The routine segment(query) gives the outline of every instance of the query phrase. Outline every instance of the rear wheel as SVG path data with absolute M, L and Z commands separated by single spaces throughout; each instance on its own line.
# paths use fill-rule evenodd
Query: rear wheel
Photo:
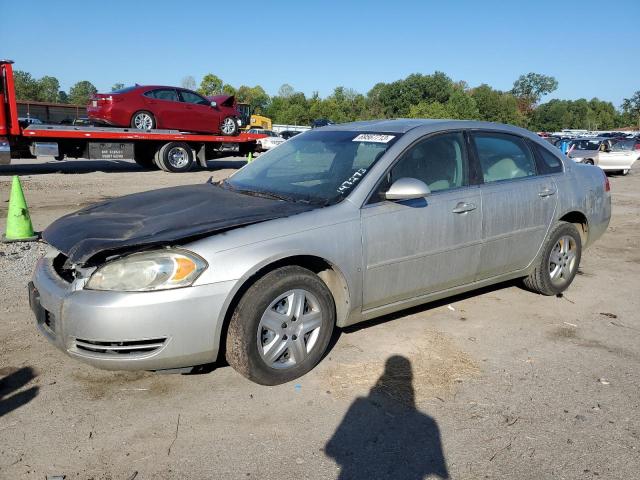
M 220 129 L 223 135 L 230 136 L 237 135 L 239 130 L 238 123 L 234 117 L 229 116 L 224 118 L 221 124 Z
M 559 222 L 548 236 L 534 270 L 524 281 L 525 286 L 529 289 L 544 295 L 556 295 L 567 289 L 572 282 L 578 270 L 581 257 L 581 237 L 575 225 L 567 222 Z
M 156 122 L 155 118 L 151 112 L 145 111 L 139 111 L 132 116 L 130 124 L 131 128 L 134 128 L 142 130 L 150 130 L 156 128 Z
M 629 175 L 628 174 L 630 170 L 631 169 L 624 169 L 620 171 L 623 176 Z
M 194 161 L 193 151 L 189 145 L 183 142 L 171 142 L 162 146 L 156 153 L 154 159 L 156 165 L 163 170 L 170 172 L 178 173 L 187 172 L 193 167 Z
M 230 322 L 226 342 L 226 357 L 229 364 L 248 379 L 263 385 L 276 385 L 290 381 L 307 373 L 320 361 L 329 343 L 335 322 L 335 305 L 332 295 L 322 280 L 312 272 L 299 266 L 286 266 L 268 273 L 248 289 L 236 307 Z
M 590 165 L 594 165 L 594 161 L 592 159 L 588 159 L 583 163 Z

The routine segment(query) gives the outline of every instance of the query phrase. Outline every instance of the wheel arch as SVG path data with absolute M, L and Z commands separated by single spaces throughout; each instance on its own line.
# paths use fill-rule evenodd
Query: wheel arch
M 350 313 L 351 305 L 349 286 L 345 275 L 335 264 L 324 258 L 316 255 L 298 254 L 269 260 L 266 264 L 260 265 L 243 277 L 241 283 L 235 290 L 231 299 L 227 304 L 224 314 L 224 318 L 218 341 L 219 348 L 218 355 L 219 360 L 225 358 L 225 341 L 231 317 L 241 298 L 256 281 L 275 269 L 287 266 L 300 266 L 313 272 L 321 278 L 333 296 L 336 309 L 336 326 L 343 326 Z
M 574 224 L 578 230 L 580 237 L 582 245 L 585 246 L 587 245 L 589 232 L 589 225 L 588 220 L 585 214 L 577 210 L 572 210 L 561 215 L 558 219 L 559 221 L 563 221 Z

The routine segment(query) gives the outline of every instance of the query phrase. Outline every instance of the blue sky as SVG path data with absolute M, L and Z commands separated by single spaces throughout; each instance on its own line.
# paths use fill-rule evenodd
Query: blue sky
M 185 75 L 193 75 L 197 82 L 210 71 L 234 86 L 260 84 L 272 95 L 285 82 L 308 94 L 316 90 L 325 97 L 339 84 L 365 93 L 376 83 L 394 81 L 415 72 L 426 74 L 440 69 L 456 80 L 466 80 L 471 87 L 485 82 L 498 89 L 509 89 L 520 74 L 532 71 L 556 76 L 560 86 L 552 97 L 573 99 L 598 97 L 618 105 L 640 87 L 639 0 L 618 0 L 609 8 L 607 2 L 597 1 L 400 1 L 250 1 L 234 2 L 196 1 L 0 0 L 0 57 L 15 59 L 15 68 L 25 70 L 35 76 L 56 75 L 65 90 L 78 80 L 90 80 L 102 91 L 108 91 L 113 83 L 178 84 Z

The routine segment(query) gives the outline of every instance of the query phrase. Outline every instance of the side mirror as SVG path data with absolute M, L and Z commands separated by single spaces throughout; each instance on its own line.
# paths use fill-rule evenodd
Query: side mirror
M 210 103 L 211 107 L 216 108 L 217 108 L 217 102 L 215 101 L 211 101 Z
M 422 198 L 429 196 L 431 192 L 428 186 L 423 181 L 413 178 L 404 177 L 395 181 L 391 186 L 388 191 L 384 193 L 384 198 L 388 200 L 404 200 Z

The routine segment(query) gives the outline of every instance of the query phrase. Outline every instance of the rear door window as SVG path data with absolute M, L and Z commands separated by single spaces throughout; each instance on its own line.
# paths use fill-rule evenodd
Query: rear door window
M 160 100 L 171 101 L 179 101 L 178 95 L 175 89 L 157 89 L 146 92 L 144 95 L 148 97 Z
M 536 175 L 536 167 L 534 158 L 524 139 L 514 135 L 497 133 L 474 132 L 472 136 L 480 164 L 484 181 L 486 183 L 517 179 Z
M 533 147 L 537 155 L 537 167 L 540 174 L 548 174 L 559 173 L 563 171 L 562 163 L 560 159 L 555 155 L 543 147 L 533 143 Z

